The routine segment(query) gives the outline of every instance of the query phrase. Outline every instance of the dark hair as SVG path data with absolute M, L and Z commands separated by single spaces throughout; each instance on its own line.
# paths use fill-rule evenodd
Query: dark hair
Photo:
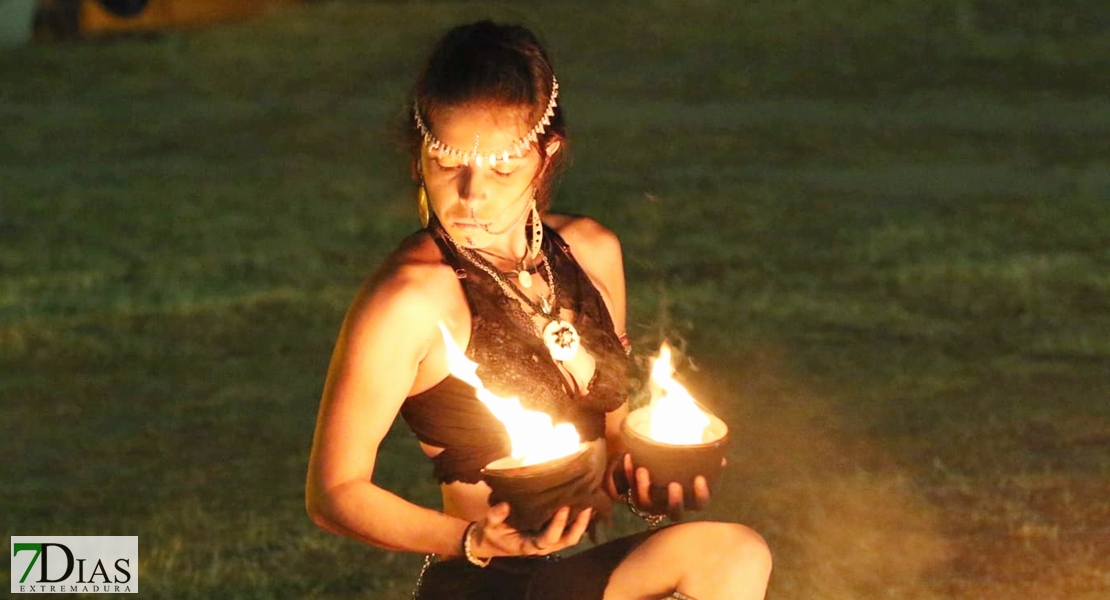
M 433 130 L 436 118 L 446 108 L 465 105 L 526 107 L 530 126 L 540 121 L 552 94 L 553 70 L 546 53 L 536 36 L 524 26 L 499 24 L 485 20 L 456 27 L 447 32 L 434 47 L 413 89 L 409 112 L 408 143 L 412 158 L 413 173 L 419 183 L 419 162 L 423 140 L 415 125 L 413 111 L 418 110 L 425 123 Z M 539 137 L 536 144 L 543 164 L 535 185 L 537 204 L 541 211 L 548 207 L 556 178 L 565 166 L 567 153 L 566 127 L 561 106 L 556 106 L 550 123 Z M 547 145 L 554 140 L 562 141 L 560 150 L 552 156 L 547 155 Z

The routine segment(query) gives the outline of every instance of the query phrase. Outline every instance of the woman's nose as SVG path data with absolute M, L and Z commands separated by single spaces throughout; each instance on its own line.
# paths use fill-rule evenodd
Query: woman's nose
M 487 182 L 485 177 L 477 170 L 472 167 L 463 170 L 459 180 L 459 197 L 464 200 L 471 201 L 485 199 Z

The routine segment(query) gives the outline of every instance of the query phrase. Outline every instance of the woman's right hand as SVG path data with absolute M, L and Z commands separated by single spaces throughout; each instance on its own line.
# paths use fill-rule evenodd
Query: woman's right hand
M 592 514 L 592 508 L 583 509 L 571 522 L 569 518 L 570 506 L 564 506 L 557 510 L 542 533 L 528 534 L 514 528 L 506 523 L 511 509 L 506 501 L 493 506 L 488 510 L 485 518 L 477 524 L 471 546 L 472 553 L 479 558 L 487 558 L 501 556 L 533 556 L 550 554 L 577 545 L 586 531 Z

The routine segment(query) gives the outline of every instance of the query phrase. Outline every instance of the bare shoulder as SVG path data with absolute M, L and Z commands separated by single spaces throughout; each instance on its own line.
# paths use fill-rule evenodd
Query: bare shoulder
M 616 234 L 590 217 L 550 214 L 545 217 L 545 222 L 562 237 L 570 248 L 574 258 L 600 293 L 608 308 L 617 332 L 623 332 L 625 327 L 625 286 L 623 260 L 620 242 Z
M 452 268 L 445 263 L 438 247 L 427 232 L 420 232 L 407 238 L 386 259 L 376 272 L 364 283 L 352 308 L 357 312 L 383 313 L 397 317 L 411 316 L 420 318 L 406 321 L 411 323 L 428 321 L 428 317 L 441 318 L 450 306 L 443 301 L 459 293 L 457 278 Z
M 621 251 L 619 239 L 616 234 L 593 218 L 582 216 L 555 214 L 550 214 L 545 217 L 545 222 L 565 240 L 580 262 L 604 264 L 615 260 L 619 261 Z
M 456 278 L 453 269 L 444 261 L 442 252 L 433 239 L 431 234 L 425 231 L 420 231 L 403 240 L 399 247 L 390 254 L 379 271 L 378 276 L 434 293 L 442 291 L 442 287 L 454 283 Z

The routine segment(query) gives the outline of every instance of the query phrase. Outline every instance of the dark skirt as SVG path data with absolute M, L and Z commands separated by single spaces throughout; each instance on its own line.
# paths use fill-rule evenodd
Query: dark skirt
M 630 552 L 658 530 L 651 530 L 613 540 L 562 559 L 552 559 L 541 557 L 501 557 L 493 559 L 487 568 L 478 568 L 460 557 L 431 564 L 425 573 L 416 596 L 417 600 L 563 600 L 570 598 L 578 600 L 601 600 L 611 574 Z

